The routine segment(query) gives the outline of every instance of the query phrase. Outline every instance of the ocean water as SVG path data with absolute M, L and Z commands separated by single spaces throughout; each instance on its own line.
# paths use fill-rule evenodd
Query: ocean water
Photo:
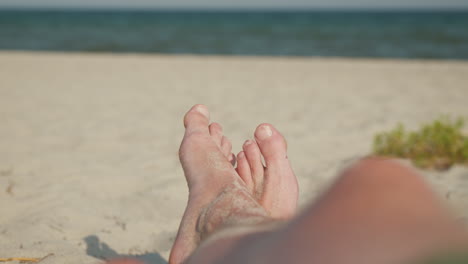
M 243 12 L 213 11 L 74 11 L 70 10 L 46 11 L 36 11 L 0 10 L 0 50 L 80 51 L 85 52 L 133 52 L 181 54 L 265 55 L 274 56 L 321 56 L 453 59 L 468 60 L 468 11 L 445 12 L 425 11 L 416 12 L 338 11 L 303 11 L 273 12 L 247 11 Z

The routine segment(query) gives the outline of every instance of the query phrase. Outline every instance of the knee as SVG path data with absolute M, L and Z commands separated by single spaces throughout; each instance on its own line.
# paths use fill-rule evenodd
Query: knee
M 359 160 L 348 168 L 342 173 L 342 177 L 354 183 L 371 183 L 377 185 L 387 186 L 402 185 L 416 187 L 424 184 L 422 177 L 413 169 L 392 158 L 378 157 L 370 157 Z
M 394 169 L 401 168 L 408 169 L 398 161 L 396 159 L 384 157 L 372 156 L 373 157 L 369 157 L 363 158 L 357 161 L 350 166 L 347 170 L 358 171 L 364 173 L 364 172 L 373 171 L 379 171 L 386 170 L 390 168 Z

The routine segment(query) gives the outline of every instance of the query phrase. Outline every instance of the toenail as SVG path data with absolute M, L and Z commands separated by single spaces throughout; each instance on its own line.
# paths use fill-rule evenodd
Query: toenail
M 253 143 L 252 140 L 246 140 L 244 144 L 244 146 L 247 146 Z
M 272 136 L 273 133 L 270 127 L 271 126 L 265 125 L 261 125 L 258 130 L 256 135 L 258 139 L 263 140 L 268 138 L 268 137 Z
M 245 156 L 244 152 L 240 152 L 238 156 L 238 159 L 242 159 L 246 157 Z
M 202 114 L 207 118 L 209 118 L 209 112 L 206 106 L 202 105 L 198 105 L 195 109 L 197 111 Z

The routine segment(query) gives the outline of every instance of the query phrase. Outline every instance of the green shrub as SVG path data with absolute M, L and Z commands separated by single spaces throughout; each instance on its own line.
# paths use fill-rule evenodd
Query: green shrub
M 457 253 L 452 252 L 452 253 L 441 254 L 441 255 L 430 258 L 422 262 L 417 262 L 420 264 L 424 263 L 425 264 L 464 264 L 468 263 L 468 253 L 464 252 L 455 252 Z
M 448 117 L 442 117 L 430 123 L 423 125 L 419 130 L 411 132 L 406 130 L 401 123 L 393 131 L 377 134 L 374 139 L 374 154 L 378 155 L 405 158 L 412 160 L 415 165 L 424 168 L 447 169 L 454 164 L 463 164 L 468 165 L 468 136 L 463 134 L 462 130 L 464 123 L 462 117 L 455 120 Z

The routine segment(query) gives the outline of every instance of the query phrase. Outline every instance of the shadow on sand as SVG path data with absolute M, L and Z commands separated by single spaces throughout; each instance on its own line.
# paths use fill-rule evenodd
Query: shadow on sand
M 120 254 L 111 248 L 105 243 L 100 241 L 96 235 L 91 235 L 84 238 L 84 240 L 87 245 L 86 253 L 90 256 L 103 260 L 108 260 L 118 258 L 131 258 L 136 259 L 142 261 L 146 264 L 168 264 L 168 262 L 164 259 L 157 253 L 147 253 L 139 255 Z

